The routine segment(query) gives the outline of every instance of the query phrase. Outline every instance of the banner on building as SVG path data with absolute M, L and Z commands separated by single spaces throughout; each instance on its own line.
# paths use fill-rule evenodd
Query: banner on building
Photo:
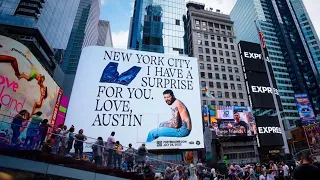
M 65 124 L 69 126 L 73 125 L 79 129 L 85 129 L 85 135 L 92 137 L 105 137 L 113 131 L 116 133 L 115 139 L 120 141 L 124 145 L 131 143 L 136 148 L 145 143 L 148 149 L 196 149 L 204 147 L 203 134 L 198 132 L 203 132 L 201 109 L 200 94 L 197 59 L 193 58 L 147 52 L 94 46 L 83 48 L 80 59 L 72 91 Z
M 303 125 L 305 125 L 313 123 L 316 121 L 316 117 L 311 104 L 310 102 L 307 94 L 294 94 L 295 100 L 299 114 L 302 126 Z
M 283 131 L 282 133 L 280 126 L 277 116 L 257 116 L 255 117 L 257 129 L 259 141 L 261 147 L 278 146 L 283 146 L 284 144 L 282 136 Z
M 209 123 L 210 122 L 211 123 L 217 122 L 217 114 L 218 114 L 216 106 L 210 105 L 206 106 L 208 105 L 204 105 L 203 108 L 203 119 L 206 125 L 207 123 L 208 125 L 208 120 L 210 119 Z
M 320 123 L 314 123 L 316 124 L 311 124 L 307 126 L 304 126 L 304 127 L 306 138 L 308 142 L 309 148 L 311 149 L 312 153 L 319 153 L 320 151 Z

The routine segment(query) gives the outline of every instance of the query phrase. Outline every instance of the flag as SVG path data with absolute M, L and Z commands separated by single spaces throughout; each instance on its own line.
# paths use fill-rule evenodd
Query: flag
M 205 96 L 210 98 L 214 98 L 214 96 L 209 92 L 209 88 L 207 86 L 203 89 L 202 90 L 204 94 L 205 92 Z
M 262 31 L 259 30 L 259 35 L 261 46 L 264 48 L 266 48 L 266 45 L 264 41 L 264 36 L 262 32 Z

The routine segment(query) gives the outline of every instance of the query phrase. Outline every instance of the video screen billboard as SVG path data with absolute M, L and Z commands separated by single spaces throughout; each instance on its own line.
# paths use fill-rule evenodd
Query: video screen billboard
M 251 107 L 233 106 L 219 106 L 218 109 L 218 116 L 219 118 L 217 123 L 211 123 L 210 127 L 212 131 L 215 131 L 217 136 L 255 136 L 257 133 L 255 121 L 253 114 L 252 116 L 252 111 Z
M 246 71 L 250 71 L 266 73 L 265 63 L 261 60 L 263 60 L 261 51 L 260 44 L 249 42 L 244 41 L 240 41 L 238 44 L 241 60 L 242 62 L 242 66 L 244 66 Z M 268 51 L 265 49 L 264 49 L 268 66 L 269 66 L 270 73 L 274 73 L 270 70 L 272 69 L 269 59 Z
M 259 142 L 261 147 L 276 146 L 283 146 L 284 144 L 282 137 L 282 133 L 281 130 L 277 116 L 256 116 L 255 119 L 256 119 L 256 123 L 258 134 Z
M 48 119 L 50 123 L 53 114 L 54 108 L 56 104 L 57 98 L 60 88 L 51 77 L 28 48 L 19 42 L 7 37 L 0 35 L 0 101 L 1 105 L 0 114 L 7 115 L 12 117 L 19 113 L 22 110 L 28 110 L 29 114 L 33 114 L 38 111 L 43 112 L 42 117 Z
M 304 125 L 313 123 L 316 121 L 316 117 L 311 104 L 309 100 L 309 98 L 307 94 L 295 94 L 295 100 L 298 110 L 300 117 L 301 123 Z
M 206 126 L 208 124 L 208 120 L 210 119 L 210 123 L 215 122 L 217 122 L 217 114 L 218 114 L 216 106 L 210 105 L 206 106 L 208 105 L 204 105 L 203 108 L 203 119 L 205 123 Z
M 100 137 L 107 138 L 112 131 L 116 131 L 115 139 L 120 141 L 120 143 L 126 146 L 131 142 L 136 149 L 144 142 L 148 149 L 195 149 L 204 147 L 202 130 L 203 131 L 201 111 L 199 81 L 197 60 L 193 58 L 147 52 L 111 48 L 96 46 L 83 48 L 80 59 L 69 104 L 66 120 L 68 126 L 73 125 L 78 129 L 84 129 L 86 135 L 95 138 Z
M 267 74 L 263 73 L 253 72 L 246 72 L 247 87 L 249 95 L 249 101 L 253 108 L 275 108 L 275 106 L 272 95 L 272 90 L 269 84 L 269 82 Z M 278 101 L 279 108 L 282 109 L 281 101 L 280 98 L 278 90 L 274 78 L 272 78 L 273 85 L 277 101 Z
M 309 147 L 312 151 L 312 153 L 319 153 L 320 151 L 320 123 L 314 123 L 316 124 L 307 125 L 309 126 L 304 126 L 304 128 L 307 140 L 308 140 Z

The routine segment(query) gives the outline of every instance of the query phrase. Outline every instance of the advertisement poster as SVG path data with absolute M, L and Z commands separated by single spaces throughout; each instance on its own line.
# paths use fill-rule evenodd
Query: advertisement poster
M 7 122 L 11 122 L 13 117 L 23 110 L 27 110 L 23 114 L 26 119 L 30 120 L 28 117 L 38 111 L 42 111 L 42 117 L 48 119 L 50 123 L 56 103 L 58 94 L 60 89 L 59 87 L 36 58 L 30 51 L 29 49 L 22 44 L 14 40 L 4 36 L 0 36 L 0 102 L 1 106 L 0 110 L 0 114 L 5 116 L 8 118 L 4 118 Z M 5 130 L 10 129 L 10 125 L 2 123 L 1 124 L 0 130 Z M 26 126 L 28 124 L 22 124 Z M 10 130 L 5 132 L 11 132 Z M 23 136 L 24 132 L 21 133 Z
M 283 146 L 284 144 L 282 136 L 282 132 L 280 126 L 279 121 L 277 116 L 257 116 L 255 117 L 257 129 L 259 141 L 261 147 L 266 147 Z
M 312 151 L 312 153 L 319 153 L 320 151 L 320 123 L 316 123 L 304 127 L 305 132 L 307 140 L 308 140 L 309 147 Z
M 253 136 L 257 134 L 257 130 L 254 117 L 252 114 L 252 110 L 250 107 L 234 106 L 230 106 L 226 107 L 222 106 L 218 107 L 219 116 L 221 111 L 227 112 L 232 112 L 232 118 L 220 118 L 217 123 L 213 123 L 210 127 L 212 131 L 215 131 L 218 136 Z
M 312 123 L 313 123 L 316 121 L 316 117 L 313 110 L 312 106 L 310 102 L 307 94 L 295 94 L 295 100 L 299 114 L 300 118 L 302 124 L 305 125 Z
M 73 125 L 78 129 L 84 129 L 84 134 L 90 137 L 96 138 L 100 136 L 107 139 L 111 132 L 115 132 L 115 139 L 125 146 L 132 142 L 133 147 L 138 148 L 141 144 L 145 143 L 148 149 L 195 149 L 204 147 L 202 132 L 203 128 L 200 98 L 200 93 L 197 62 L 195 58 L 161 54 L 148 52 L 118 49 L 96 46 L 83 48 L 80 59 L 70 100 L 67 115 L 65 123 L 69 126 Z
M 55 124 L 57 126 L 61 124 L 64 124 L 65 119 L 68 105 L 69 101 L 69 98 L 66 96 L 62 95 L 58 112 Z
M 211 105 L 204 105 L 203 108 L 203 118 L 206 126 L 208 125 L 208 121 L 210 118 L 210 123 L 218 122 L 217 121 L 217 108 L 215 106 Z

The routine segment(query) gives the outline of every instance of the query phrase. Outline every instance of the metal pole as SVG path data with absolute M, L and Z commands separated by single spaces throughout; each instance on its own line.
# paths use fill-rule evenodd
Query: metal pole
M 287 141 L 284 129 L 282 122 L 282 118 L 281 117 L 279 108 L 276 97 L 274 91 L 274 89 L 270 73 L 268 65 L 266 59 L 264 50 L 260 41 L 260 46 L 262 53 L 263 59 L 266 69 L 270 86 L 271 88 L 273 100 L 275 105 L 276 111 L 278 118 L 281 130 L 283 133 L 282 132 L 282 136 L 284 143 L 284 148 L 286 154 L 290 153 L 289 150 Z M 258 27 L 256 21 L 254 21 L 255 25 L 257 27 L 257 31 L 258 29 Z M 259 32 L 258 30 L 258 37 L 260 37 Z

